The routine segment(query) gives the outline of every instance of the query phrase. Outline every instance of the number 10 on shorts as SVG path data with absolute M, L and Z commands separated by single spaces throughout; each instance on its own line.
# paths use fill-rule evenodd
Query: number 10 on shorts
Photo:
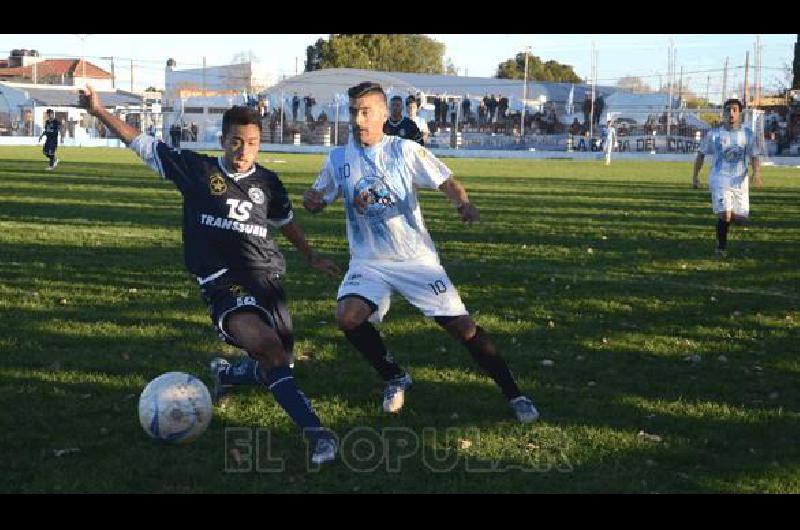
M 447 291 L 446 284 L 441 280 L 436 280 L 435 282 L 427 284 L 437 296 Z

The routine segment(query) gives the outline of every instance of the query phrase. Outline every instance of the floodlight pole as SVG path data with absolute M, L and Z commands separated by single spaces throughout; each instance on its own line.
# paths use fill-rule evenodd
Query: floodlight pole
M 530 51 L 530 46 L 526 46 L 525 50 L 524 71 L 523 96 L 521 116 L 521 125 L 520 129 L 521 135 L 521 140 L 524 144 L 525 131 L 524 127 L 525 115 L 527 96 L 527 88 L 528 66 L 528 55 Z

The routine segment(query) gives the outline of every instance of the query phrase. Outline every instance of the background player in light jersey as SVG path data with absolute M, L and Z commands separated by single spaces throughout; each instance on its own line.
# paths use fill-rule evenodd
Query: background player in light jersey
M 607 120 L 604 145 L 606 165 L 610 165 L 611 161 L 612 153 L 616 145 L 617 141 L 617 133 L 616 129 L 613 125 L 611 120 Z
M 418 114 L 419 108 L 419 103 L 414 95 L 409 95 L 406 99 L 406 106 L 409 119 L 415 123 L 420 131 L 423 137 L 417 142 L 424 146 L 428 143 L 430 133 L 428 125 L 424 118 Z
M 474 322 L 440 262 L 434 244 L 424 225 L 416 192 L 417 187 L 439 189 L 455 204 L 464 222 L 479 221 L 479 210 L 470 202 L 463 186 L 451 176 L 450 170 L 426 149 L 415 142 L 384 134 L 383 126 L 387 113 L 386 95 L 379 84 L 366 82 L 349 89 L 352 133 L 349 145 L 332 150 L 312 188 L 304 194 L 304 206 L 314 214 L 341 196 L 344 200 L 351 261 L 338 293 L 337 324 L 354 347 L 362 353 L 386 382 L 383 405 L 385 412 L 397 412 L 403 407 L 405 390 L 411 385 L 411 377 L 392 360 L 377 329 L 368 320 L 380 322 L 388 310 L 392 293 L 397 292 L 435 321 L 466 347 L 480 367 L 498 384 L 521 422 L 534 422 L 539 415 L 531 400 L 523 395 L 488 333 Z
M 309 439 L 313 448 L 312 461 L 319 464 L 334 459 L 337 447 L 331 433 L 323 429 L 309 402 L 295 384 L 290 362 L 294 339 L 291 321 L 279 277 L 286 271 L 284 257 L 270 236 L 271 229 L 278 228 L 315 268 L 332 276 L 340 273 L 333 262 L 314 253 L 293 218 L 292 206 L 285 189 L 275 173 L 256 164 L 260 141 L 261 121 L 257 111 L 247 107 L 232 107 L 223 116 L 221 144 L 225 153 L 220 158 L 202 155 L 189 150 L 175 150 L 118 119 L 104 108 L 96 92 L 87 87 L 82 98 L 82 104 L 164 178 L 173 181 L 183 196 L 183 231 L 184 255 L 187 268 L 199 281 L 202 297 L 208 305 L 212 321 L 222 339 L 245 350 L 254 360 L 235 367 L 220 358 L 211 363 L 217 387 L 241 384 L 259 384 L 269 389 L 279 404 Z
M 723 126 L 708 132 L 698 151 L 693 172 L 693 188 L 700 187 L 699 174 L 702 167 L 705 155 L 713 155 L 714 159 L 709 179 L 713 211 L 718 217 L 716 232 L 717 236 L 717 255 L 725 258 L 727 247 L 727 234 L 732 221 L 744 222 L 749 217 L 749 185 L 747 171 L 748 158 L 753 166 L 753 182 L 757 187 L 762 184 L 759 155 L 753 131 L 749 128 L 741 126 L 742 103 L 737 99 L 729 99 L 724 104 Z

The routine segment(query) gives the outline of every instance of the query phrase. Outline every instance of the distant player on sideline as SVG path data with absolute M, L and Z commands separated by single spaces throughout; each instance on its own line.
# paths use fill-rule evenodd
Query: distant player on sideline
M 607 122 L 605 134 L 605 153 L 606 165 L 610 165 L 612 153 L 617 142 L 617 133 L 616 129 L 613 125 L 611 120 L 608 120 Z
M 43 153 L 49 160 L 49 164 L 46 170 L 52 170 L 58 165 L 59 160 L 56 156 L 56 151 L 58 144 L 60 125 L 59 121 L 55 119 L 55 115 L 53 109 L 48 109 L 46 112 L 48 118 L 45 122 L 43 131 L 38 140 L 41 141 L 42 137 L 46 137 L 45 143 L 43 149 Z
M 104 108 L 96 92 L 87 87 L 82 104 L 164 178 L 173 181 L 183 196 L 183 229 L 184 255 L 187 268 L 198 280 L 202 297 L 209 307 L 212 320 L 222 340 L 245 350 L 254 360 L 233 367 L 222 358 L 211 362 L 216 385 L 259 384 L 270 390 L 278 403 L 307 436 L 313 447 L 312 461 L 318 464 L 334 459 L 337 448 L 333 435 L 322 427 L 309 402 L 295 384 L 290 362 L 294 339 L 291 320 L 279 277 L 285 273 L 285 260 L 269 233 L 278 228 L 304 256 L 312 267 L 332 276 L 340 272 L 333 262 L 314 253 L 293 218 L 292 205 L 285 189 L 275 173 L 256 164 L 260 141 L 261 121 L 257 111 L 247 107 L 233 107 L 223 114 L 221 143 L 224 153 L 220 158 L 198 154 L 190 150 L 177 150 L 139 131 L 111 114 Z
M 427 145 L 430 133 L 428 125 L 424 118 L 418 114 L 419 108 L 419 102 L 413 95 L 409 95 L 406 99 L 406 106 L 409 119 L 415 123 L 422 134 L 422 138 L 417 142 L 424 146 Z
M 383 132 L 388 135 L 397 136 L 404 139 L 412 140 L 421 144 L 423 136 L 422 133 L 415 123 L 407 117 L 403 117 L 403 99 L 399 96 L 393 96 L 391 102 L 391 114 L 386 120 L 383 128 Z
M 469 223 L 480 220 L 478 209 L 470 202 L 465 189 L 452 175 L 451 171 L 429 151 L 415 142 L 384 134 L 383 125 L 387 112 L 386 94 L 378 83 L 365 82 L 349 89 L 352 135 L 348 145 L 332 150 L 312 188 L 304 194 L 304 206 L 315 214 L 339 197 L 343 197 L 351 262 L 338 293 L 337 324 L 354 347 L 370 362 L 386 383 L 382 410 L 392 413 L 398 412 L 404 404 L 404 394 L 412 382 L 411 376 L 394 362 L 373 322 L 380 322 L 388 311 L 392 293 L 396 291 L 463 344 L 477 363 L 499 386 L 520 422 L 533 422 L 540 416 L 531 400 L 523 395 L 489 334 L 472 320 L 458 293 L 441 264 L 435 246 L 424 224 L 416 192 L 417 187 L 440 190 L 453 202 L 462 220 Z
M 716 254 L 721 257 L 726 257 L 728 232 L 732 221 L 743 223 L 749 217 L 749 185 L 747 173 L 747 160 L 751 161 L 753 169 L 752 179 L 755 186 L 759 187 L 762 183 L 760 168 L 760 154 L 753 131 L 749 128 L 741 126 L 743 104 L 737 99 L 729 99 L 723 105 L 723 126 L 708 132 L 700 146 L 695 161 L 693 177 L 693 186 L 696 190 L 700 186 L 699 173 L 703 165 L 705 155 L 714 155 L 714 161 L 709 177 L 709 185 L 714 213 L 718 215 L 716 231 L 717 241 Z

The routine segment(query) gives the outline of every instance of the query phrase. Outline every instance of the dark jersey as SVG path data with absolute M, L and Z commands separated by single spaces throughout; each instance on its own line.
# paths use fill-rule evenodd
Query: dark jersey
M 241 270 L 261 269 L 278 274 L 285 273 L 285 259 L 270 235 L 270 230 L 288 224 L 293 218 L 292 205 L 287 193 L 277 174 L 256 164 L 250 171 L 240 174 L 232 174 L 224 169 L 221 158 L 199 154 L 189 150 L 176 150 L 146 135 L 141 135 L 129 146 L 164 178 L 173 181 L 183 196 L 183 230 L 184 256 L 187 269 L 201 279 L 217 273 L 222 269 Z
M 403 117 L 400 121 L 396 122 L 392 121 L 391 118 L 386 121 L 383 127 L 384 134 L 401 137 L 401 138 L 415 141 L 423 145 L 423 135 L 415 123 L 407 117 Z
M 56 118 L 51 120 L 46 120 L 44 124 L 44 133 L 46 136 L 47 142 L 57 142 L 60 128 L 60 123 Z

